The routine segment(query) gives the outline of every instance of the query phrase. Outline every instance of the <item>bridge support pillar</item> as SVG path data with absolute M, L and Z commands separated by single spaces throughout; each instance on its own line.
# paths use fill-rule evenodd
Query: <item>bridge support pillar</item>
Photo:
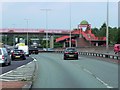
M 50 39 L 50 48 L 54 48 L 54 36 L 51 36 Z
M 77 40 L 75 40 L 75 47 L 78 47 L 77 42 Z
M 2 43 L 2 34 L 0 34 L 0 43 Z
M 98 43 L 96 43 L 96 46 L 98 46 Z

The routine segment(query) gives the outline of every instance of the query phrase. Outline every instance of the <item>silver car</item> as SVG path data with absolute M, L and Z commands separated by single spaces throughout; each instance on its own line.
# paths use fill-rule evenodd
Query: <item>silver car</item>
M 11 63 L 10 55 L 8 53 L 6 48 L 0 48 L 0 64 L 3 65 L 10 65 Z

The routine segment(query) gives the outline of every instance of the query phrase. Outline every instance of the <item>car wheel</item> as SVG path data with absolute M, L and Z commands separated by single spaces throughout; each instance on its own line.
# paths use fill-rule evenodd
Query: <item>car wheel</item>
M 11 65 L 11 61 L 7 64 L 10 65 Z
M 78 60 L 78 56 L 76 59 Z
M 5 63 L 4 65 L 7 66 L 10 64 L 6 62 Z
M 65 58 L 64 56 L 64 60 L 68 60 Z
M 12 59 L 13 60 L 14 60 L 13 56 Z
M 26 60 L 25 56 L 23 59 L 24 60 Z

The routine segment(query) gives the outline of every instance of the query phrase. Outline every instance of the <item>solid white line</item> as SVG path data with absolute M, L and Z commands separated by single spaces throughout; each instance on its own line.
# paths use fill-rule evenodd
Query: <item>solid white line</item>
M 0 75 L 0 77 L 1 77 L 14 71 L 17 69 L 20 69 L 21 68 L 27 65 L 28 64 L 33 63 L 31 62 L 27 63 L 26 65 L 22 65 L 22 66 L 16 68 L 16 69 L 9 71 L 5 73 Z
M 0 75 L 0 77 L 1 77 L 9 73 L 13 72 L 13 70 L 12 70 L 10 71 L 9 71 L 5 73 Z
M 12 80 L 0 79 L 0 81 L 19 81 L 17 80 Z
M 26 65 L 23 65 L 17 68 L 15 69 L 19 69 L 24 67 Z
M 5 77 L 17 77 L 15 76 L 19 77 L 23 77 L 24 75 L 21 74 L 17 75 L 18 74 L 15 75 L 13 74 Z
M 36 62 L 37 61 L 35 57 L 31 57 L 35 60 L 32 60 Z

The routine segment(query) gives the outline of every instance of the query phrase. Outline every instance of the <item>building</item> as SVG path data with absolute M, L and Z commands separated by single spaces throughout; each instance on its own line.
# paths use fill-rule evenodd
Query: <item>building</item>
M 79 24 L 77 29 L 71 31 L 71 45 L 73 47 L 79 47 L 94 46 L 104 46 L 106 43 L 106 37 L 98 37 L 96 36 L 92 33 L 91 24 L 90 24 L 85 20 L 84 20 Z M 63 36 L 58 38 L 57 37 L 56 42 L 61 43 L 63 43 L 63 47 L 69 47 L 70 37 L 70 36 Z

